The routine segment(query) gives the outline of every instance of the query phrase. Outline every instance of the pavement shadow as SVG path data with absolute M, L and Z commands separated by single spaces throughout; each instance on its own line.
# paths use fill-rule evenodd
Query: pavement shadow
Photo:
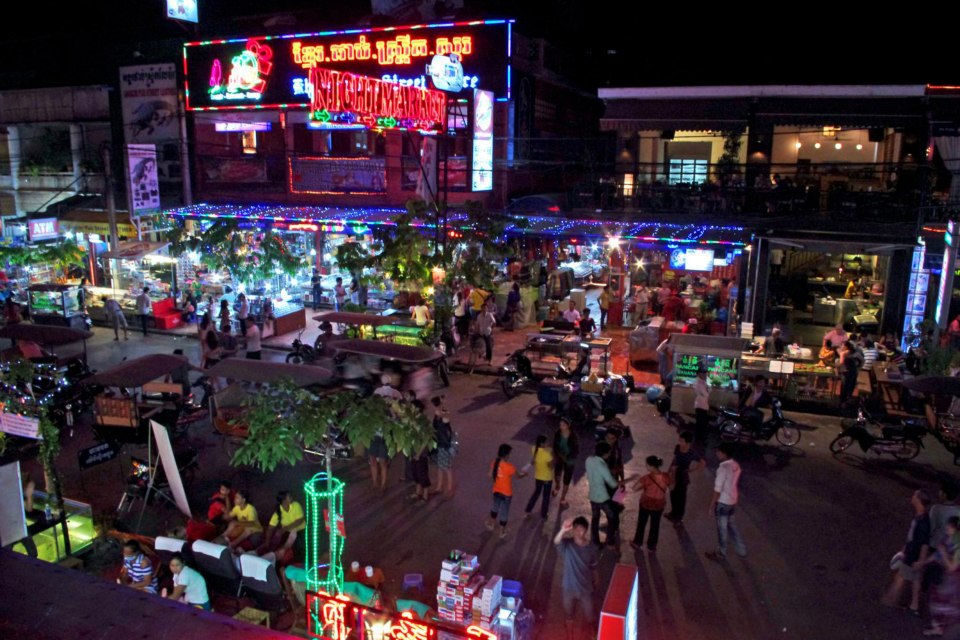
M 499 404 L 509 400 L 500 389 L 496 389 L 480 395 L 474 396 L 470 403 L 460 408 L 458 413 L 471 413 L 487 409 L 492 405 Z

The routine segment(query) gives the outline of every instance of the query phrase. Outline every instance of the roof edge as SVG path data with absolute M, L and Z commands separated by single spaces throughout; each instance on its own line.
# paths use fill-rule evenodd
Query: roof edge
M 922 97 L 927 95 L 927 85 L 921 84 L 904 85 L 727 85 L 683 87 L 626 87 L 602 88 L 598 90 L 598 97 L 605 100 L 628 99 L 696 99 L 780 97 L 811 98 L 847 98 L 860 97 L 889 98 Z

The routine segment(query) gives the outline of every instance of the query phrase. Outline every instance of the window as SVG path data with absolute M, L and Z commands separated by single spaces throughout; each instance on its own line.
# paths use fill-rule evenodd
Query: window
M 257 131 L 247 131 L 241 133 L 241 141 L 243 154 L 257 154 Z
M 708 177 L 709 165 L 708 160 L 674 158 L 670 158 L 668 168 L 668 184 L 674 185 L 679 184 L 701 184 L 706 182 Z

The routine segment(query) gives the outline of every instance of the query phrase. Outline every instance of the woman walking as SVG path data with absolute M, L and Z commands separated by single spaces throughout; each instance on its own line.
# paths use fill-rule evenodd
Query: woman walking
M 647 548 L 649 552 L 655 552 L 658 543 L 660 522 L 666 503 L 666 495 L 672 483 L 670 476 L 661 470 L 663 460 L 656 456 L 648 456 L 645 461 L 648 473 L 638 479 L 633 489 L 641 492 L 639 514 L 637 528 L 631 546 L 638 550 L 642 547 L 644 534 L 648 520 L 650 523 L 650 531 L 647 540 Z
M 227 300 L 223 299 L 221 303 L 219 315 L 219 330 L 224 333 L 227 333 L 230 329 L 231 324 L 229 304 Z
M 437 487 L 434 493 L 443 493 L 445 497 L 452 497 L 454 493 L 454 483 L 452 467 L 456 451 L 452 426 L 449 420 L 448 412 L 441 397 L 434 397 L 431 402 L 435 408 L 435 414 L 433 420 L 436 442 L 436 448 L 434 452 L 434 459 L 438 469 L 438 478 Z
M 554 486 L 552 494 L 555 497 L 560 494 L 560 509 L 569 506 L 565 499 L 572 480 L 574 469 L 579 453 L 579 443 L 578 438 L 572 430 L 569 420 L 561 417 L 559 430 L 555 434 L 553 442 L 553 453 L 555 457 L 555 473 Z
M 487 530 L 493 531 L 498 520 L 501 528 L 500 539 L 506 538 L 507 533 L 507 523 L 510 504 L 512 497 L 512 482 L 513 476 L 524 477 L 525 473 L 518 473 L 514 465 L 507 460 L 513 448 L 508 444 L 501 444 L 498 449 L 497 457 L 491 466 L 491 478 L 493 482 L 493 501 L 489 519 L 486 523 Z
M 209 350 L 207 343 L 207 334 L 214 331 L 213 323 L 211 318 L 211 314 L 208 310 L 202 317 L 198 325 L 198 334 L 201 352 L 200 359 L 200 364 L 201 368 L 207 368 L 207 361 Z
M 542 495 L 541 510 L 541 519 L 546 520 L 548 516 L 551 488 L 553 483 L 553 464 L 554 458 L 552 450 L 547 445 L 547 435 L 539 435 L 533 448 L 532 457 L 532 465 L 534 469 L 535 485 L 535 490 L 528 502 L 525 510 L 526 516 L 530 515 L 538 500 Z
M 947 630 L 960 622 L 960 518 L 954 516 L 949 519 L 946 526 L 946 538 L 937 551 L 933 561 L 943 565 L 943 574 L 939 583 L 933 586 L 930 593 L 929 606 L 931 621 L 930 627 L 923 631 L 924 636 L 943 636 Z

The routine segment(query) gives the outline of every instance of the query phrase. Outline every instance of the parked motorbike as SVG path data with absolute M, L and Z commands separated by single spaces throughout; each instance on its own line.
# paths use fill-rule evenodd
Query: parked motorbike
M 508 398 L 512 398 L 524 390 L 536 390 L 541 382 L 546 378 L 555 377 L 563 378 L 568 377 L 568 371 L 560 364 L 556 375 L 546 373 L 538 374 L 533 371 L 532 362 L 526 355 L 526 349 L 522 348 L 510 354 L 500 370 L 500 379 L 501 387 Z
M 864 453 L 873 453 L 878 455 L 889 454 L 900 460 L 909 460 L 915 458 L 923 447 L 922 437 L 928 432 L 923 421 L 905 421 L 898 425 L 882 425 L 872 418 L 861 403 L 856 419 L 846 425 L 843 431 L 830 444 L 830 449 L 834 456 L 845 452 L 856 443 Z M 880 427 L 880 436 L 870 432 L 869 426 Z
M 318 352 L 312 347 L 302 342 L 301 337 L 304 330 L 301 329 L 297 337 L 292 344 L 292 351 L 286 357 L 286 363 L 300 364 L 305 363 L 310 364 L 317 360 L 318 356 Z
M 779 399 L 772 399 L 772 417 L 758 425 L 752 424 L 751 416 L 746 416 L 736 411 L 721 409 L 719 419 L 719 435 L 721 440 L 728 441 L 758 440 L 769 441 L 771 437 L 776 437 L 777 441 L 786 446 L 794 446 L 800 441 L 801 435 L 797 425 L 791 420 L 784 417 Z

